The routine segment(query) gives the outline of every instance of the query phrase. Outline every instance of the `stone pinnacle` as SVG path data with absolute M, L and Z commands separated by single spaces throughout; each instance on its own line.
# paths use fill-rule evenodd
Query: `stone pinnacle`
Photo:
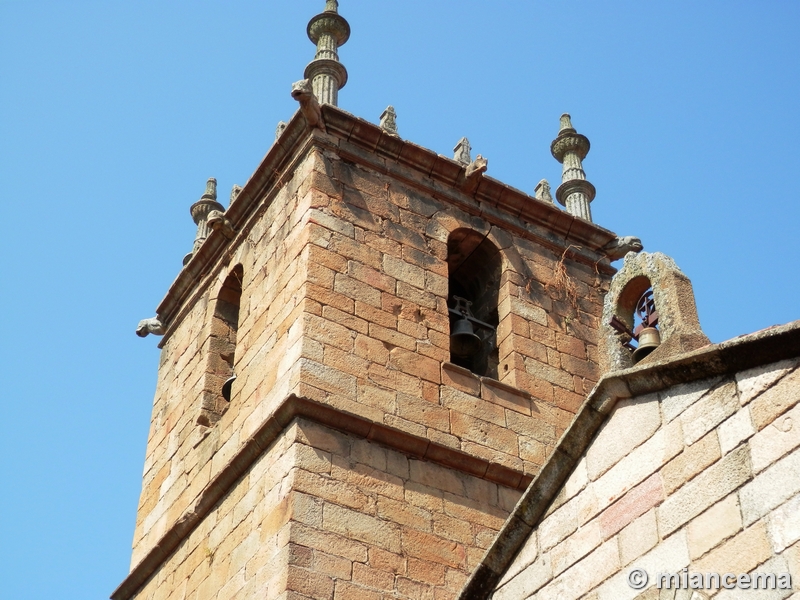
M 556 198 L 570 214 L 592 222 L 590 204 L 595 197 L 596 191 L 593 185 L 587 181 L 582 165 L 582 161 L 586 156 L 590 148 L 589 140 L 583 134 L 578 134 L 572 125 L 570 115 L 565 112 L 560 119 L 560 129 L 557 137 L 551 144 L 551 154 L 563 165 L 562 174 L 562 182 L 556 191 Z
M 311 80 L 314 94 L 320 104 L 338 105 L 338 91 L 347 83 L 347 69 L 339 62 L 338 48 L 349 39 L 350 27 L 347 21 L 338 14 L 338 2 L 334 0 L 327 0 L 324 11 L 311 19 L 307 28 L 308 37 L 318 47 L 314 59 L 307 66 L 304 73 L 305 78 Z

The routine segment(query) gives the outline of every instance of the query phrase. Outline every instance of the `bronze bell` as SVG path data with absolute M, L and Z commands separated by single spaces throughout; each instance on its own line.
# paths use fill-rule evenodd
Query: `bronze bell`
M 461 318 L 454 323 L 451 331 L 450 342 L 450 353 L 457 356 L 472 356 L 478 352 L 482 343 L 481 338 L 474 333 L 472 323 L 466 318 Z
M 641 330 L 638 340 L 639 344 L 637 348 L 633 353 L 633 362 L 637 363 L 647 356 L 661 344 L 659 331 L 654 327 L 648 327 Z
M 223 383 L 222 390 L 222 395 L 225 400 L 229 402 L 231 397 L 232 390 L 232 386 L 237 377 L 233 375 Z

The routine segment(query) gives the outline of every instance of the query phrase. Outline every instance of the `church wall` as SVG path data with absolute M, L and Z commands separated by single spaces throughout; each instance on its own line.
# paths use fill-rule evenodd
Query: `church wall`
M 463 452 L 491 464 L 481 484 L 521 489 L 538 470 L 597 377 L 597 325 L 607 279 L 590 266 L 568 259 L 562 263 L 574 296 L 552 286 L 562 253 L 507 231 L 526 226 L 508 216 L 516 225 L 499 227 L 421 191 L 312 147 L 290 172 L 294 173 L 240 232 L 218 269 L 201 282 L 164 342 L 131 563 L 137 565 L 192 508 L 203 491 L 291 394 L 320 402 L 409 436 Z M 449 326 L 447 314 L 447 239 L 450 232 L 463 226 L 486 234 L 503 255 L 498 304 L 499 381 L 477 376 L 449 363 Z M 234 368 L 237 377 L 230 403 L 210 426 L 198 422 L 209 395 L 208 365 L 212 347 L 214 302 L 229 272 L 239 263 L 244 268 Z M 461 542 L 466 561 L 447 567 L 465 575 L 480 558 L 484 547 Z M 415 460 L 416 468 L 470 478 L 458 471 Z M 475 509 L 493 512 L 491 503 Z
M 763 573 L 790 573 L 795 590 L 703 590 L 671 592 L 670 598 L 787 598 L 800 589 L 800 370 L 795 359 L 741 372 L 734 376 L 701 381 L 619 402 L 576 466 L 552 506 L 517 555 L 491 597 L 495 600 L 588 598 L 596 600 L 657 599 L 667 591 L 655 588 L 658 573 L 694 573 L 742 574 Z M 626 577 L 637 567 L 647 571 L 650 583 L 639 591 L 631 588 Z
M 413 459 L 385 447 L 303 419 L 296 419 L 194 530 L 135 597 L 144 600 L 259 598 L 329 599 L 336 598 L 380 599 L 385 598 L 454 598 L 520 495 L 519 491 Z
M 257 219 L 244 240 L 231 250 L 222 268 L 200 286 L 199 296 L 172 334 L 166 339 L 162 350 L 133 547 L 132 566 L 138 563 L 166 531 L 191 505 L 199 493 L 263 419 L 273 402 L 281 402 L 290 391 L 289 371 L 300 355 L 298 320 L 303 311 L 302 298 L 297 292 L 305 278 L 297 255 L 302 244 L 296 241 L 302 218 L 306 215 L 311 162 L 307 160 L 298 166 L 291 180 L 277 192 L 274 199 Z M 228 272 L 238 264 L 243 266 L 243 280 L 234 370 L 238 377 L 230 404 L 223 402 L 218 387 L 213 392 L 228 408 L 210 428 L 197 423 L 202 411 L 204 390 L 209 388 L 206 374 L 211 353 L 214 301 Z
M 508 231 L 523 223 L 502 228 L 410 186 L 326 152 L 315 167 L 321 174 L 317 207 L 310 218 L 308 244 L 303 250 L 309 280 L 302 290 L 307 301 L 303 318 L 305 355 L 300 365 L 298 394 L 325 402 L 420 437 L 470 453 L 530 475 L 535 473 L 597 379 L 597 333 L 604 279 L 590 267 L 567 259 L 563 265 L 577 296 L 571 299 L 552 286 L 560 254 Z M 447 239 L 452 230 L 468 227 L 488 236 L 503 256 L 498 306 L 499 380 L 523 393 L 509 402 L 491 402 L 481 397 L 479 380 L 458 368 L 441 367 L 450 360 L 449 347 Z

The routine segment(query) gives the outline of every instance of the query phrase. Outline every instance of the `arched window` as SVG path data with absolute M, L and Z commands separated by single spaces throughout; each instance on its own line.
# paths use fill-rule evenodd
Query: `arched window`
M 498 378 L 498 352 L 496 334 L 498 319 L 497 306 L 502 263 L 499 249 L 483 235 L 473 230 L 461 228 L 452 232 L 447 241 L 449 279 L 448 302 L 451 330 L 451 362 L 471 370 L 474 374 Z
M 201 414 L 198 420 L 199 424 L 208 426 L 216 422 L 226 410 L 234 387 L 234 374 L 236 342 L 239 323 L 239 313 L 242 290 L 243 267 L 238 265 L 230 271 L 219 292 L 214 305 L 208 349 L 207 365 Z

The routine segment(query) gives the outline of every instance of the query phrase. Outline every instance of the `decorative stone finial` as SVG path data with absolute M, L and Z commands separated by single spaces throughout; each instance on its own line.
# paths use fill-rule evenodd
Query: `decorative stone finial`
M 194 221 L 197 226 L 197 231 L 193 246 L 192 251 L 184 257 L 183 264 L 186 265 L 202 244 L 209 234 L 209 228 L 207 222 L 209 213 L 213 210 L 224 212 L 224 208 L 221 204 L 217 202 L 217 180 L 213 177 L 208 179 L 205 192 L 199 201 L 193 204 L 190 209 L 191 214 Z
M 287 126 L 287 123 L 283 121 L 279 121 L 276 127 L 275 134 L 275 139 L 277 140 L 282 134 L 285 130 Z
M 350 33 L 350 27 L 347 21 L 338 14 L 338 2 L 334 0 L 327 0 L 324 11 L 311 19 L 307 28 L 308 37 L 318 47 L 314 60 L 306 66 L 304 77 L 312 82 L 314 94 L 321 104 L 338 105 L 338 91 L 347 83 L 347 70 L 339 61 L 337 49 L 348 41 Z
M 229 205 L 233 203 L 234 201 L 238 196 L 242 190 L 242 186 L 240 186 L 236 184 L 235 183 L 232 187 L 229 198 Z
M 560 117 L 560 128 L 558 136 L 551 144 L 551 152 L 555 159 L 563 164 L 562 177 L 562 182 L 556 191 L 556 199 L 565 206 L 568 213 L 592 222 L 590 203 L 595 197 L 596 191 L 593 185 L 587 181 L 582 165 L 582 161 L 586 156 L 590 148 L 589 140 L 573 128 L 569 114 L 565 113 Z
M 392 135 L 398 135 L 398 131 L 396 121 L 396 112 L 393 106 L 389 105 L 383 112 L 380 117 L 380 126 L 383 130 Z
M 552 199 L 550 184 L 546 179 L 542 179 L 535 187 L 535 198 L 541 201 L 551 203 L 549 204 L 554 204 L 553 197 Z
M 572 125 L 571 120 L 571 116 L 567 113 L 563 113 L 560 118 L 560 128 L 559 133 L 563 132 L 566 130 L 575 131 Z
M 467 137 L 462 137 L 458 142 L 454 148 L 454 160 L 464 165 L 468 165 L 472 162 L 471 155 L 471 146 Z

